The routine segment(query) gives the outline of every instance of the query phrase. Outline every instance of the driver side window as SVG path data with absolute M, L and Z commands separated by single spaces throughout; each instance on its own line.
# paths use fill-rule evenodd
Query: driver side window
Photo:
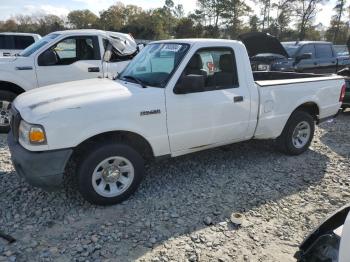
M 191 58 L 183 72 L 177 84 L 180 88 L 182 93 L 189 93 L 210 91 L 233 88 L 239 87 L 238 77 L 234 52 L 231 48 L 205 48 L 197 51 Z
M 86 60 L 101 60 L 97 37 L 89 36 L 80 36 L 78 37 L 72 37 L 66 38 L 62 40 L 44 52 L 39 56 L 38 61 L 39 66 L 68 65 L 72 64 L 77 61 Z

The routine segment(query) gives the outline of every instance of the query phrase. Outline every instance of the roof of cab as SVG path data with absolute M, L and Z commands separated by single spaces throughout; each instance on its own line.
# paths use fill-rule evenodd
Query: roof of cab
M 235 40 L 223 39 L 219 39 L 201 38 L 191 38 L 187 39 L 176 39 L 162 40 L 151 42 L 152 43 L 185 43 L 189 44 L 202 43 L 240 43 L 240 41 Z
M 16 35 L 31 36 L 37 36 L 41 37 L 39 36 L 41 35 L 33 33 L 29 33 L 13 32 L 0 32 L 0 35 Z

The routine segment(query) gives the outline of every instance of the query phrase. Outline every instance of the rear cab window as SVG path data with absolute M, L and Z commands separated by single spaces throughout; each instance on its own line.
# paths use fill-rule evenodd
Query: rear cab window
M 0 35 L 0 49 L 14 49 L 13 40 L 12 42 L 12 37 L 8 35 Z
M 316 58 L 333 58 L 333 52 L 332 48 L 330 44 L 317 44 L 315 45 L 316 53 Z
M 0 35 L 0 49 L 22 50 L 23 50 L 35 42 L 35 41 L 33 36 L 21 35 Z
M 311 54 L 312 58 L 315 58 L 316 54 L 315 53 L 315 46 L 312 44 L 307 44 L 305 45 L 300 48 L 299 55 L 307 54 Z

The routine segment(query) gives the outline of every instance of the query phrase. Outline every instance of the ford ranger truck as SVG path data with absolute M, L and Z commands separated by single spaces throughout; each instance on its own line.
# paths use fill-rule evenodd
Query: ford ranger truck
M 93 79 L 64 83 L 29 91 L 18 96 L 12 105 L 11 122 L 12 130 L 9 134 L 8 141 L 14 166 L 18 174 L 35 186 L 50 190 L 61 186 L 67 164 L 75 160 L 78 188 L 84 198 L 92 203 L 105 205 L 118 203 L 126 199 L 136 190 L 145 174 L 144 163 L 153 159 L 178 156 L 251 139 L 275 139 L 279 149 L 289 155 L 298 155 L 307 150 L 312 140 L 316 124 L 335 116 L 340 108 L 345 88 L 343 77 L 277 72 L 261 72 L 253 74 L 246 48 L 241 42 L 229 40 L 185 39 L 154 42 L 148 45 L 134 58 L 117 79 Z M 210 71 L 204 64 L 202 57 L 211 59 Z
M 65 31 L 53 32 L 31 45 L 14 57 L 0 57 L 0 133 L 9 132 L 9 112 L 11 103 L 16 96 L 26 91 L 40 87 L 64 82 L 71 81 L 102 77 L 108 77 L 113 78 L 125 67 L 138 50 L 137 44 L 130 35 L 114 32 L 95 30 L 69 30 Z

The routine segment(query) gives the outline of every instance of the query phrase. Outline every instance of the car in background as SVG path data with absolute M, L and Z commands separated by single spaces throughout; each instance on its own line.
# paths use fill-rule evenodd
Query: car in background
M 10 57 L 0 57 L 0 133 L 8 133 L 10 126 L 9 110 L 11 106 L 11 102 L 20 94 L 31 89 L 71 81 L 95 78 L 115 78 L 125 67 L 138 52 L 140 48 L 130 34 L 90 29 L 81 29 L 79 30 L 69 30 L 54 32 L 47 35 L 28 47 L 17 55 Z
M 329 217 L 310 234 L 306 238 L 300 246 L 295 255 L 297 262 L 350 262 L 350 254 L 349 250 L 350 242 L 350 204 L 337 211 Z
M 239 39 L 244 43 L 248 50 L 253 71 L 280 71 L 306 73 L 320 73 L 324 74 L 331 73 L 335 73 L 344 68 L 348 67 L 350 64 L 350 56 L 338 56 L 334 48 L 332 43 L 321 41 L 307 41 L 281 42 L 275 37 L 267 33 L 255 32 L 241 35 Z
M 0 33 L 0 56 L 13 56 L 19 53 L 23 50 L 37 41 L 41 38 L 41 36 L 37 34 L 25 33 L 16 33 L 7 32 L 3 33 Z
M 333 46 L 335 51 L 338 56 L 349 56 L 349 50 L 347 46 L 348 45 L 335 45 Z

